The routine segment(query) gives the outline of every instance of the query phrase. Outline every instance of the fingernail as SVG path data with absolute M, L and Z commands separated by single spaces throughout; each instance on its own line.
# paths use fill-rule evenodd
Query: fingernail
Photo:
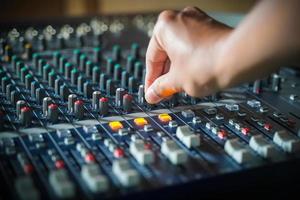
M 145 97 L 146 101 L 151 104 L 154 104 L 160 101 L 161 99 L 161 97 L 160 97 L 156 94 L 151 86 L 150 87 L 146 92 Z

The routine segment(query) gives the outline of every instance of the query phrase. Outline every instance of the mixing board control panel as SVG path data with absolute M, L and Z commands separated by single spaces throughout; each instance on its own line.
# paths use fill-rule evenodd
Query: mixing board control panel
M 283 68 L 269 77 L 200 99 L 181 93 L 156 105 L 148 105 L 144 99 L 145 51 L 156 19 L 154 15 L 136 15 L 138 16 L 102 17 L 81 23 L 77 23 L 11 27 L 1 33 L 0 46 L 0 170 L 3 197 L 19 199 L 66 199 L 132 198 L 141 195 L 146 196 L 169 194 L 168 190 L 176 190 L 180 187 L 193 188 L 204 193 L 205 184 L 224 176 L 226 183 L 244 176 L 240 174 L 256 171 L 258 175 L 254 176 L 259 181 L 263 172 L 267 169 L 285 166 L 282 176 L 297 176 L 289 163 L 299 167 L 300 149 L 300 86 L 299 72 L 291 68 Z M 246 180 L 240 180 L 236 185 L 242 184 Z M 220 179 L 215 185 L 221 185 Z M 214 191 L 214 184 L 209 190 Z

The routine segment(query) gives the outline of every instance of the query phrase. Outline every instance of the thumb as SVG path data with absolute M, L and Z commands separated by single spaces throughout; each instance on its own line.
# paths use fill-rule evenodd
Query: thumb
M 166 98 L 171 96 L 176 93 L 181 91 L 181 87 L 179 87 L 179 82 L 174 79 L 174 75 L 170 75 L 172 74 L 169 72 L 163 75 L 162 75 L 155 80 L 147 90 L 145 96 L 146 101 L 151 104 L 153 104 L 157 103 Z

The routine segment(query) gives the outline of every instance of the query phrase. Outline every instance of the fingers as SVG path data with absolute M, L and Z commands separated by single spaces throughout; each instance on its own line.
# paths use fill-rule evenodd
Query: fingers
M 169 71 L 169 67 L 168 54 L 167 49 L 164 43 L 166 43 L 166 31 L 169 27 L 165 27 L 170 24 L 174 19 L 177 13 L 178 12 L 167 10 L 165 11 L 164 11 L 159 15 L 158 20 L 156 24 L 154 29 L 152 38 L 150 40 L 146 54 L 146 68 L 145 87 L 145 91 L 147 91 L 150 86 L 155 80 L 155 79 Z
M 145 97 L 146 101 L 151 104 L 153 104 L 157 103 L 162 100 L 173 95 L 174 94 L 181 91 L 180 82 L 176 81 L 176 77 L 170 72 L 167 73 L 157 78 L 148 89 L 146 92 Z
M 145 87 L 145 92 L 157 77 L 158 78 L 164 71 L 165 66 L 167 59 L 167 54 L 161 47 L 156 38 L 156 35 L 154 35 L 151 39 L 149 43 L 146 55 L 146 68 Z

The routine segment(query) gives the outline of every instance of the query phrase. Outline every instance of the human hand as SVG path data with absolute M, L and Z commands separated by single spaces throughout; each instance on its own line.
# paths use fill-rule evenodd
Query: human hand
M 232 31 L 231 28 L 211 18 L 205 13 L 197 8 L 192 7 L 188 7 L 179 12 L 173 11 L 163 11 L 159 16 L 153 32 L 146 54 L 146 60 L 145 97 L 148 103 L 154 104 L 178 92 L 184 91 L 191 96 L 203 97 L 223 88 L 227 85 L 221 85 L 219 80 L 220 76 L 218 64 L 219 55 L 226 40 Z

